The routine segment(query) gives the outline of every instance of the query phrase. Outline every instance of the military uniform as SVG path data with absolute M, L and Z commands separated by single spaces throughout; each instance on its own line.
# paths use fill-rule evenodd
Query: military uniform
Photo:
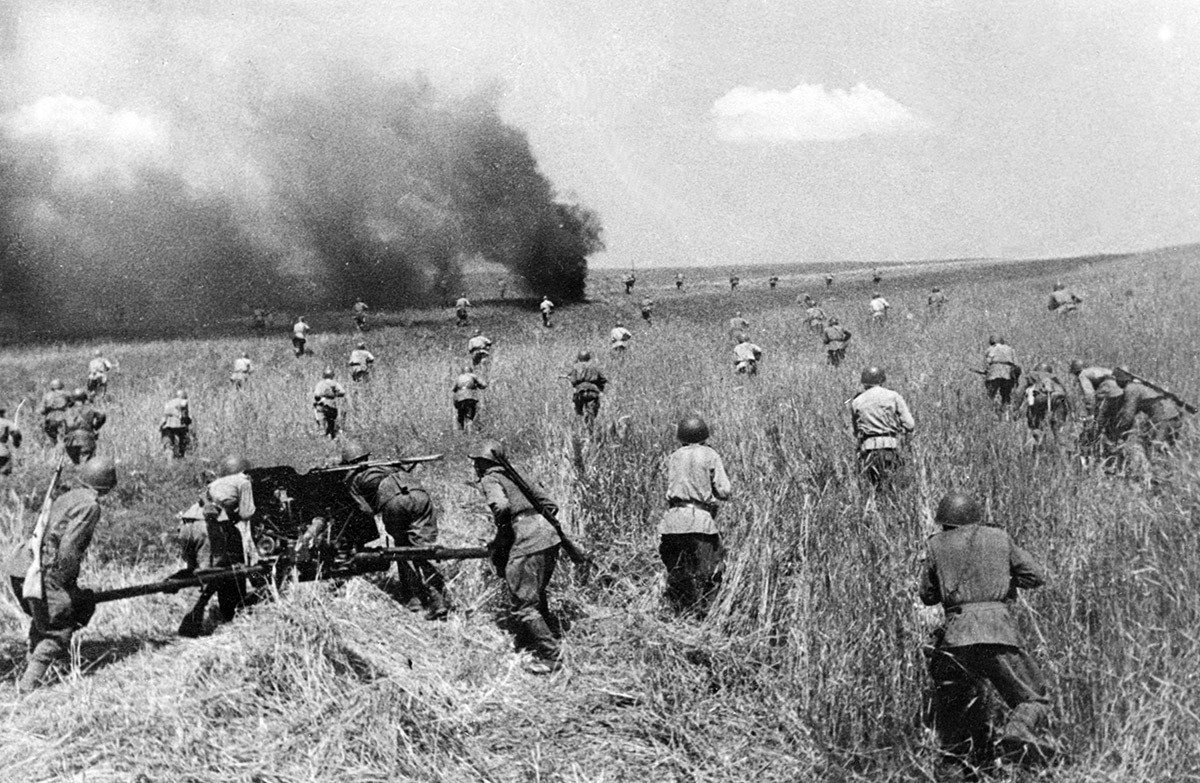
M 737 275 L 729 277 L 729 281 L 731 290 L 736 290 L 740 282 L 740 278 Z
M 1010 608 L 1018 589 L 1032 589 L 1044 584 L 1044 570 L 1001 529 L 968 523 L 931 536 L 919 596 L 926 606 L 941 603 L 945 610 L 945 626 L 936 633 L 927 668 L 934 683 L 933 724 L 947 753 L 978 758 L 987 753 L 988 729 L 982 685 L 985 680 L 994 686 L 1011 710 L 1001 733 L 1000 741 L 1036 742 L 1034 734 L 1049 715 L 1048 693 L 1038 666 L 1024 650 L 1020 633 Z
M 1050 296 L 1048 304 L 1048 310 L 1062 314 L 1067 314 L 1075 312 L 1083 300 L 1073 292 L 1065 288 L 1061 288 L 1054 291 Z
M 601 396 L 607 384 L 607 379 L 599 365 L 589 360 L 577 362 L 569 372 L 568 378 L 573 388 L 572 398 L 576 415 L 584 417 L 584 422 L 590 425 L 598 414 L 600 408 Z
M 642 299 L 640 306 L 642 319 L 646 321 L 647 325 L 651 325 L 653 302 L 648 296 Z
M 730 336 L 735 342 L 739 340 L 743 333 L 750 329 L 750 324 L 748 320 L 739 314 L 729 320 L 729 332 Z
M 21 431 L 12 420 L 0 415 L 0 475 L 6 476 L 12 474 L 13 460 L 12 449 L 19 448 L 23 438 Z
M 232 386 L 236 389 L 241 389 L 253 371 L 253 366 L 251 360 L 246 357 L 240 357 L 234 361 L 230 379 Z
M 826 288 L 831 287 L 834 281 L 834 276 L 831 274 L 827 274 L 825 280 Z
M 934 289 L 927 298 L 927 306 L 932 311 L 940 314 L 947 301 L 946 294 L 939 289 Z
M 1015 352 L 1010 346 L 1002 342 L 997 342 L 989 346 L 985 354 L 985 389 L 988 395 L 998 407 L 1008 407 L 1011 403 L 1012 393 L 1021 375 L 1021 369 L 1017 363 Z
M 205 568 L 226 569 L 242 565 L 254 565 L 259 556 L 253 542 L 250 521 L 256 512 L 251 479 L 244 471 L 221 477 L 209 483 L 201 495 L 197 513 L 185 514 L 180 527 L 180 541 L 187 572 Z M 207 605 L 215 594 L 218 601 L 218 612 L 221 622 L 228 622 L 249 602 L 245 578 L 237 578 L 202 587 L 195 603 L 182 620 L 178 632 L 181 636 L 196 637 L 203 631 Z
M 1139 412 L 1147 417 L 1148 428 L 1145 434 L 1148 441 L 1160 445 L 1172 445 L 1176 440 L 1183 423 L 1182 412 L 1177 404 L 1169 397 L 1137 381 L 1129 381 L 1124 387 L 1119 406 L 1114 405 L 1109 409 L 1113 418 L 1111 428 L 1106 428 L 1119 440 L 1127 439 L 1135 432 L 1136 418 Z
M 660 537 L 659 555 L 667 569 L 666 599 L 677 612 L 695 610 L 703 614 L 720 586 L 724 551 L 715 521 L 719 501 L 728 500 L 731 494 L 731 484 L 719 455 L 713 448 L 701 443 L 690 443 L 672 452 L 667 462 L 667 497 L 668 508 L 660 522 L 658 530 Z
M 773 275 L 768 278 L 769 289 L 775 289 L 780 279 L 777 275 Z
M 551 315 L 555 307 L 549 298 L 544 297 L 539 306 L 540 313 L 542 318 L 543 326 L 548 328 L 551 327 Z
M 1057 376 L 1051 372 L 1035 369 L 1023 377 L 1018 392 L 1021 407 L 1025 409 L 1027 426 L 1034 434 L 1035 441 L 1039 441 L 1047 427 L 1055 438 L 1066 423 L 1069 414 L 1066 389 Z
M 265 331 L 267 324 L 267 310 L 260 308 L 255 308 L 252 312 L 252 323 L 251 325 L 253 330 L 259 332 Z
M 827 355 L 828 364 L 837 367 L 845 357 L 846 346 L 852 335 L 850 331 L 837 324 L 831 323 L 825 327 L 821 334 Z
M 379 515 L 387 533 L 400 547 L 423 547 L 436 545 L 438 536 L 437 518 L 431 498 L 418 479 L 395 467 L 372 466 L 354 470 L 346 477 L 346 484 L 351 496 L 362 511 L 371 516 Z M 401 582 L 407 594 L 419 598 L 428 611 L 431 619 L 443 617 L 449 609 L 444 578 L 436 566 L 429 561 L 406 561 L 398 564 Z
M 71 404 L 71 400 L 66 390 L 56 389 L 51 389 L 44 394 L 38 411 L 43 417 L 43 432 L 52 444 L 56 443 L 63 432 L 67 411 Z
M 823 328 L 826 317 L 824 310 L 816 304 L 813 304 L 805 310 L 806 324 L 809 329 L 813 331 L 819 331 Z
M 757 365 L 762 353 L 762 348 L 744 339 L 733 348 L 735 370 L 738 374 L 757 375 Z
M 361 300 L 357 300 L 352 308 L 353 312 L 353 322 L 357 330 L 361 332 L 367 331 L 367 310 L 369 310 L 369 306 Z
M 900 448 L 902 436 L 913 432 L 915 428 L 915 421 L 904 399 L 899 393 L 879 385 L 872 385 L 850 401 L 852 427 L 858 442 L 858 458 L 860 473 L 875 485 L 886 483 L 892 474 L 902 466 Z
M 160 422 L 159 431 L 166 444 L 170 447 L 174 458 L 182 458 L 186 455 L 190 442 L 190 429 L 192 422 L 189 403 L 186 397 L 177 396 L 166 403 L 164 407 L 164 413 Z
M 64 425 L 64 435 L 63 440 L 66 454 L 76 466 L 88 460 L 95 454 L 99 431 L 106 423 L 106 414 L 95 409 L 90 403 L 85 402 L 76 405 L 69 410 Z
M 456 424 L 459 430 L 464 429 L 475 420 L 481 390 L 487 389 L 487 383 L 471 372 L 464 372 L 457 376 L 452 390 L 454 407 L 456 412 Z
M 331 378 L 324 378 L 315 385 L 313 392 L 313 402 L 314 418 L 323 433 L 330 438 L 336 438 L 339 429 L 337 399 L 345 396 L 345 389 L 342 385 Z
M 878 324 L 886 320 L 890 305 L 884 297 L 878 296 L 872 299 L 869 304 L 871 312 L 872 322 Z
M 633 335 L 628 329 L 621 325 L 617 325 L 610 331 L 610 349 L 615 353 L 624 353 L 628 348 Z
M 23 543 L 10 558 L 6 567 L 13 590 L 24 612 L 32 618 L 28 638 L 29 659 L 27 667 L 18 684 L 19 691 L 27 692 L 39 686 L 51 666 L 66 658 L 73 633 L 88 623 L 95 609 L 90 591 L 80 589 L 77 582 L 81 565 L 101 517 L 97 491 L 87 486 L 80 486 L 65 493 L 53 501 L 41 543 L 43 598 L 23 598 L 24 581 L 32 561 L 31 549 Z
M 107 388 L 108 372 L 113 369 L 113 364 L 101 356 L 97 356 L 89 361 L 86 389 L 90 398 L 106 392 Z
M 625 288 L 625 293 L 629 294 L 631 293 L 636 281 L 636 277 L 632 274 L 628 274 L 623 280 Z
M 293 332 L 292 343 L 295 355 L 298 358 L 304 356 L 307 337 L 311 327 L 302 319 L 296 322 L 293 326 Z
M 562 538 L 498 465 L 492 465 L 480 476 L 480 487 L 493 516 L 497 531 L 493 546 L 493 561 L 498 573 L 503 576 L 512 598 L 512 615 L 518 626 L 518 647 L 531 650 L 537 657 L 556 662 L 560 656 L 559 641 L 555 634 L 558 624 L 548 606 L 547 588 L 556 565 Z M 536 482 L 529 482 L 537 501 L 550 513 L 556 515 L 559 508 Z
M 682 290 L 684 285 L 684 278 L 681 273 L 677 273 L 675 280 L 675 286 L 679 292 Z
M 375 361 L 374 355 L 369 351 L 364 348 L 356 348 L 350 352 L 348 364 L 350 368 L 350 374 L 352 382 L 357 382 L 368 380 L 372 366 Z
M 467 350 L 471 357 L 473 366 L 480 366 L 490 355 L 490 349 L 493 343 L 490 339 L 481 334 L 477 334 L 468 341 Z
M 456 302 L 456 319 L 457 325 L 464 326 L 469 323 L 469 309 L 471 305 L 470 301 L 465 297 L 459 297 Z

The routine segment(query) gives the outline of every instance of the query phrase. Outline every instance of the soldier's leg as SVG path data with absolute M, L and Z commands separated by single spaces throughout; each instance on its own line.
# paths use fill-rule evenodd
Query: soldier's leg
M 724 551 L 719 534 L 695 534 L 694 562 L 695 562 L 696 607 L 699 612 L 706 613 L 722 583 Z
M 212 586 L 204 586 L 201 590 L 196 601 L 188 612 L 182 619 L 177 632 L 180 637 L 193 638 L 200 636 L 203 632 L 206 608 L 212 597 L 216 592 L 216 588 Z
M 510 558 L 505 574 L 506 581 L 513 598 L 513 615 L 524 635 L 524 645 L 538 657 L 547 660 L 557 660 L 560 654 L 558 642 L 545 619 L 542 607 L 547 604 L 546 588 L 553 570 L 552 561 L 557 557 L 557 546 L 527 555 Z
M 983 682 L 970 668 L 973 659 L 969 648 L 935 648 L 928 653 L 927 667 L 933 686 L 930 714 L 931 722 L 943 753 L 960 761 L 978 763 L 986 757 L 990 748 L 987 700 Z
M 11 453 L 5 448 L 0 445 L 0 475 L 5 476 L 11 475 L 12 471 L 12 462 Z
M 1041 671 L 1034 660 L 1021 648 L 999 645 L 981 645 L 981 654 L 976 664 L 978 671 L 991 682 L 1010 708 L 1010 713 L 1000 733 L 1000 740 L 1006 751 L 1027 754 L 1044 755 L 1045 750 L 1040 733 L 1048 719 L 1050 708 L 1048 693 Z
M 433 546 L 437 544 L 438 530 L 436 513 L 429 494 L 423 490 L 413 490 L 406 494 L 398 495 L 385 505 L 382 512 L 385 529 L 393 538 L 398 546 L 409 547 Z M 448 613 L 449 607 L 444 577 L 436 565 L 429 561 L 404 561 L 397 564 L 402 587 L 408 595 L 415 595 L 425 607 L 430 619 L 440 619 Z
M 660 556 L 667 568 L 667 588 L 664 596 L 676 613 L 682 613 L 692 608 L 700 598 L 701 592 L 698 585 L 697 574 L 698 568 L 695 537 L 690 534 L 671 534 L 662 536 L 660 546 Z

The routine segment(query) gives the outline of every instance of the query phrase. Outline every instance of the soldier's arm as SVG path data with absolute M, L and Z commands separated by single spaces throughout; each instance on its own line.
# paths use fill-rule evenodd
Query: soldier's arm
M 1042 586 L 1046 580 L 1044 569 L 1029 553 L 1013 543 L 1010 549 L 1010 573 L 1013 585 L 1017 588 L 1024 589 L 1032 589 Z
M 720 500 L 728 500 L 731 496 L 732 489 L 731 482 L 724 467 L 722 459 L 714 451 L 714 464 L 711 470 L 711 484 L 713 495 Z
M 359 509 L 368 515 L 374 515 L 375 511 L 358 488 L 358 481 L 356 476 L 352 475 L 347 482 L 347 487 L 351 498 Z
M 1132 427 L 1135 421 L 1141 394 L 1132 390 L 1131 385 L 1124 390 L 1121 407 L 1117 417 L 1116 427 L 1120 430 L 1124 430 Z
M 902 426 L 906 432 L 911 433 L 915 430 L 915 420 L 906 402 L 902 396 L 897 395 L 897 412 Z
M 557 516 L 559 509 L 557 504 L 546 492 L 543 486 L 539 482 L 533 481 L 528 483 L 532 492 L 539 505 L 543 507 L 551 516 Z
M 480 389 L 484 389 L 488 388 L 487 382 L 481 379 L 477 376 L 473 376 L 475 377 L 475 384 L 476 388 Z
M 94 502 L 68 524 L 60 540 L 56 567 L 68 583 L 76 582 L 80 567 L 93 536 L 95 527 L 100 518 L 100 506 Z
M 507 496 L 499 481 L 489 480 L 485 477 L 481 482 L 481 488 L 485 496 L 485 500 L 497 524 L 508 524 L 511 507 Z

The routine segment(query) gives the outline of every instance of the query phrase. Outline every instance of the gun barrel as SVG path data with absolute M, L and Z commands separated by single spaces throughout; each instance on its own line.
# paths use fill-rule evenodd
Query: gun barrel
M 218 584 L 222 582 L 265 573 L 275 564 L 271 562 L 249 567 L 239 566 L 205 572 L 198 572 L 190 576 L 105 590 L 94 591 L 92 599 L 97 604 L 154 594 L 173 592 L 192 587 L 201 587 Z
M 352 557 L 351 564 L 356 567 L 368 567 L 379 564 L 404 561 L 449 560 L 483 559 L 489 556 L 490 550 L 485 547 L 454 548 L 437 546 L 428 547 L 401 547 L 362 551 Z

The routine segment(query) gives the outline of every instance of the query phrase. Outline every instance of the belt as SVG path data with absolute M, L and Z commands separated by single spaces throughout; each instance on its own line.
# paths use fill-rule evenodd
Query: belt
M 974 607 L 988 607 L 993 608 L 997 607 L 1008 608 L 1008 603 L 1001 601 L 982 601 L 978 602 L 970 602 L 950 607 L 944 607 L 945 614 L 953 615 L 962 614 L 965 607 L 969 606 Z
M 668 500 L 668 508 L 675 508 L 692 507 L 705 511 L 714 516 L 717 510 L 716 505 L 701 501 L 680 499 L 673 498 Z
M 540 512 L 533 508 L 528 508 L 517 513 L 510 518 L 515 522 L 520 519 L 532 516 L 541 516 Z
M 899 447 L 899 440 L 897 436 L 889 435 L 882 435 L 878 436 L 870 436 L 862 439 L 859 444 L 859 448 L 864 451 L 875 450 L 897 450 Z M 885 446 L 879 442 L 886 442 Z

